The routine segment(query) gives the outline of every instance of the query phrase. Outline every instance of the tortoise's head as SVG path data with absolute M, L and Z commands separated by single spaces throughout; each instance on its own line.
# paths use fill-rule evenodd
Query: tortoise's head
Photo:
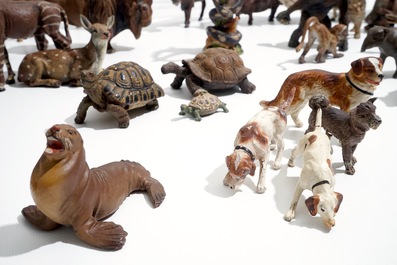
M 47 145 L 43 155 L 49 158 L 56 160 L 61 160 L 70 155 L 72 155 L 82 150 L 83 146 L 83 141 L 78 131 L 73 127 L 69 125 L 65 124 L 55 124 L 51 128 L 47 130 L 46 134 L 47 140 Z
M 84 93 L 88 95 L 92 99 L 98 97 L 100 98 L 101 92 L 96 84 L 97 84 L 96 81 L 98 80 L 98 76 L 97 75 L 94 71 L 89 70 L 85 70 L 81 72 L 81 79 L 82 85 L 84 89 Z

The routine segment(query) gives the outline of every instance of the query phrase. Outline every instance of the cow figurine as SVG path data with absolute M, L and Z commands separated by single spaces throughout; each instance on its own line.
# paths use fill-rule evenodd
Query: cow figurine
M 253 17 L 252 13 L 256 12 L 260 12 L 264 11 L 268 9 L 272 9 L 270 15 L 268 19 L 269 22 L 273 22 L 275 14 L 280 4 L 279 0 L 245 0 L 242 5 L 241 9 L 240 10 L 237 14 L 239 16 L 242 14 L 247 14 L 249 17 L 248 21 L 248 25 L 252 25 L 253 23 Z
M 12 69 L 4 43 L 7 38 L 21 39 L 34 36 L 38 50 L 46 50 L 48 47 L 48 42 L 45 37 L 45 34 L 49 35 L 53 40 L 56 47 L 62 49 L 70 48 L 71 40 L 68 28 L 68 20 L 65 11 L 58 5 L 44 1 L 26 2 L 3 1 L 0 4 L 0 92 L 5 90 L 4 83 L 11 84 L 15 83 L 15 74 Z M 8 76 L 7 81 L 5 81 L 3 69 L 3 63 L 7 64 Z M 64 24 L 66 36 L 60 34 L 59 27 L 62 21 Z

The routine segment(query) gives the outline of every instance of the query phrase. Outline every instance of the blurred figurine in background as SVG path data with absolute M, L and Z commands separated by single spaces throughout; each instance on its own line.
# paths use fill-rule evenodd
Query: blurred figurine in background
M 264 11 L 268 9 L 272 9 L 270 15 L 268 19 L 269 23 L 274 21 L 275 14 L 280 4 L 280 0 L 244 0 L 241 8 L 239 12 L 237 12 L 237 16 L 241 17 L 239 16 L 242 14 L 247 14 L 249 17 L 248 21 L 248 25 L 252 25 L 253 23 L 253 13 L 256 12 L 260 12 Z
M 206 5 L 206 0 L 172 0 L 172 3 L 175 5 L 181 5 L 181 10 L 184 11 L 185 17 L 185 22 L 184 20 L 185 28 L 188 28 L 190 24 L 191 11 L 194 6 L 194 3 L 199 1 L 202 2 L 201 11 L 200 15 L 198 20 L 201 21 L 203 17 L 204 12 Z

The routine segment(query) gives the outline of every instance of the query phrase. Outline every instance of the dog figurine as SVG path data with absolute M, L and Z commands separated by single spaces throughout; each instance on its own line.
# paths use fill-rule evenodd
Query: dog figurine
M 376 114 L 376 106 L 373 104 L 377 98 L 372 98 L 365 102 L 360 104 L 348 113 L 339 109 L 329 106 L 329 101 L 324 95 L 319 95 L 312 98 L 308 105 L 312 108 L 309 119 L 309 126 L 307 132 L 313 131 L 315 128 L 315 117 L 317 109 L 321 108 L 323 113 L 322 118 L 322 125 L 329 137 L 334 136 L 341 142 L 343 160 L 345 167 L 345 173 L 351 175 L 355 173 L 354 165 L 357 161 L 353 155 L 359 143 L 364 139 L 366 132 L 370 129 L 377 129 L 383 120 Z
M 325 25 L 320 23 L 317 17 L 312 16 L 305 22 L 305 26 L 302 32 L 302 36 L 301 40 L 299 44 L 296 48 L 296 52 L 299 52 L 303 47 L 306 34 L 308 31 L 308 41 L 304 49 L 302 54 L 299 58 L 299 63 L 301 64 L 305 63 L 305 56 L 313 45 L 317 38 L 319 43 L 317 49 L 318 53 L 315 59 L 317 63 L 325 63 L 326 53 L 328 52 L 332 53 L 334 58 L 338 58 L 343 57 L 343 53 L 337 53 L 337 46 L 340 41 L 346 41 L 347 37 L 347 26 L 343 24 L 337 24 L 329 30 Z
M 254 177 L 256 168 L 255 162 L 256 158 L 260 163 L 260 172 L 256 190 L 259 194 L 266 192 L 265 183 L 266 167 L 269 160 L 270 150 L 275 149 L 274 142 L 277 147 L 277 154 L 273 165 L 273 169 L 277 170 L 281 168 L 281 162 L 284 145 L 283 137 L 287 122 L 287 117 L 284 109 L 291 103 L 294 93 L 294 89 L 292 89 L 290 95 L 284 103 L 278 107 L 271 107 L 265 108 L 260 111 L 253 117 L 239 130 L 234 143 L 235 148 L 232 154 L 226 157 L 226 164 L 229 171 L 223 181 L 224 185 L 236 190 L 241 186 L 248 174 Z
M 374 92 L 382 80 L 384 76 L 382 72 L 383 60 L 377 57 L 366 57 L 355 60 L 351 64 L 351 69 L 346 73 L 335 73 L 316 69 L 312 70 L 307 70 L 294 73 L 287 77 L 280 89 L 276 98 L 270 101 L 261 100 L 260 104 L 262 107 L 275 106 L 279 106 L 283 102 L 287 100 L 290 90 L 295 88 L 295 95 L 290 105 L 285 109 L 287 114 L 290 115 L 297 127 L 301 127 L 303 124 L 299 118 L 299 114 L 311 97 L 317 94 L 322 94 L 328 97 L 331 105 L 337 106 L 344 111 L 349 111 L 357 106 L 361 103 L 366 101 L 373 96 Z
M 343 195 L 334 191 L 335 179 L 333 170 L 331 164 L 331 145 L 328 137 L 321 129 L 322 109 L 318 108 L 316 112 L 315 129 L 305 134 L 298 144 L 293 150 L 288 163 L 289 167 L 294 167 L 296 157 L 303 156 L 303 165 L 299 180 L 289 209 L 283 218 L 289 222 L 295 218 L 295 212 L 300 197 L 304 190 L 312 190 L 313 195 L 306 199 L 305 203 L 311 215 L 314 216 L 318 213 L 320 214 L 323 224 L 330 229 L 335 225 L 334 217 L 338 210 L 343 199 Z

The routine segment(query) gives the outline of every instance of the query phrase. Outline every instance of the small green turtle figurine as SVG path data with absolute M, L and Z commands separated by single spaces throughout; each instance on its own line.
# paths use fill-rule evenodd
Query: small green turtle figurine
M 197 121 L 201 121 L 201 116 L 206 116 L 215 113 L 220 107 L 226 114 L 229 110 L 226 108 L 226 104 L 219 100 L 217 96 L 210 94 L 207 90 L 203 89 L 197 89 L 194 94 L 193 98 L 188 105 L 184 104 L 181 105 L 181 110 L 179 114 L 182 115 L 188 114 L 194 116 Z

